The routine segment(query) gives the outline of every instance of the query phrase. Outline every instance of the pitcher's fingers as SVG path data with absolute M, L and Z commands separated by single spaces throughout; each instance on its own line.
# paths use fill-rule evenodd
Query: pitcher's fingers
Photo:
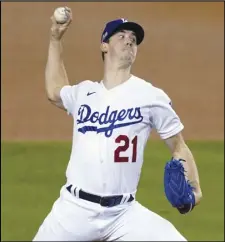
M 70 8 L 66 6 L 65 7 L 66 11 L 70 12 L 71 13 L 72 12 Z
M 55 18 L 53 14 L 51 17 L 52 18 L 50 18 L 53 24 L 57 25 L 56 19 Z
M 72 18 L 69 17 L 67 21 L 65 23 L 61 24 L 60 23 L 60 27 L 64 28 L 65 26 L 65 28 L 69 26 L 69 25 L 72 21 Z
M 72 21 L 72 12 L 65 11 L 66 14 L 70 22 Z

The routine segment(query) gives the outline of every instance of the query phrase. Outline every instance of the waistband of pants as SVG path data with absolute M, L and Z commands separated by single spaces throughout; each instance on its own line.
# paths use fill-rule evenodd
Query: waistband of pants
M 95 203 L 97 203 L 104 207 L 111 207 L 126 203 L 128 202 L 128 203 L 134 200 L 134 198 L 132 194 L 121 195 L 109 196 L 101 196 L 93 194 L 86 192 L 79 188 L 71 184 L 71 185 L 66 186 L 66 189 L 73 195 L 78 198 L 79 198 Z

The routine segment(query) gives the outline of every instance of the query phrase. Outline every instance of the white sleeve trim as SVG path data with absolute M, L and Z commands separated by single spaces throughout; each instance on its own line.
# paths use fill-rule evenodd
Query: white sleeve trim
M 161 139 L 166 139 L 171 137 L 177 134 L 183 130 L 184 128 L 183 124 L 181 122 L 180 125 L 168 133 L 164 134 L 162 134 L 160 135 Z

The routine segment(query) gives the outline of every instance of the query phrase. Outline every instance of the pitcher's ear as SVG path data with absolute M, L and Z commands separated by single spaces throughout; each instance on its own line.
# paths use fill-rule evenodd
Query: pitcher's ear
M 100 46 L 100 48 L 101 52 L 102 52 L 106 53 L 108 50 L 108 44 L 104 42 L 102 42 Z

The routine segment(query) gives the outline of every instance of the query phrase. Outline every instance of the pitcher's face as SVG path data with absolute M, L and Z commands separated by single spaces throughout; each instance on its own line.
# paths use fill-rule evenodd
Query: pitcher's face
M 137 52 L 136 36 L 133 31 L 127 30 L 121 30 L 116 33 L 109 39 L 109 43 L 107 45 L 107 51 L 108 58 L 113 59 L 111 60 L 126 62 L 126 63 L 131 65 L 135 61 Z

